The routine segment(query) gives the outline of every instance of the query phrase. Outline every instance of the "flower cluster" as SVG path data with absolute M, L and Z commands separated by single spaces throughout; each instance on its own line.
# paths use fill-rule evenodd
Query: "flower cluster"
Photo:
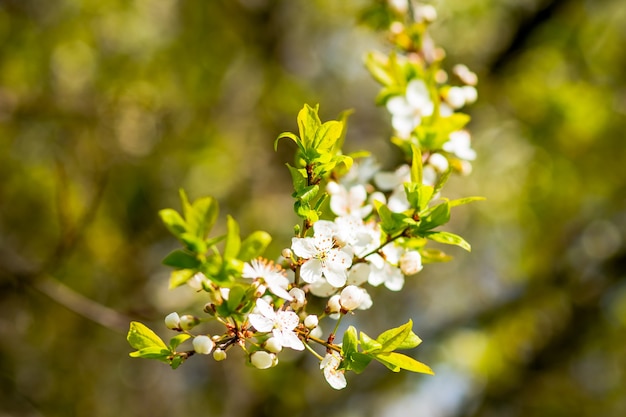
M 445 253 L 428 245 L 430 241 L 470 248 L 461 236 L 438 229 L 449 221 L 451 208 L 478 199 L 473 197 L 452 201 L 440 196 L 447 179 L 452 172 L 468 173 L 475 157 L 465 125 L 470 117 L 456 111 L 476 99 L 476 75 L 462 65 L 452 70 L 462 85 L 450 85 L 442 66 L 443 53 L 433 46 L 426 30 L 436 16 L 435 10 L 427 6 L 404 8 L 394 0 L 382 11 L 392 17 L 388 32 L 395 49 L 390 55 L 369 54 L 366 66 L 383 87 L 379 99 L 391 114 L 392 140 L 401 150 L 406 160 L 395 169 L 383 170 L 372 156 L 356 158 L 343 154 L 341 148 L 346 130 L 346 118 L 321 123 L 317 108 L 305 105 L 298 115 L 299 134 L 288 132 L 280 134 L 275 144 L 285 138 L 297 144 L 297 165 L 288 165 L 294 188 L 294 212 L 301 218 L 289 245 L 273 260 L 263 255 L 272 237 L 260 230 L 242 239 L 237 222 L 228 216 L 226 235 L 209 237 L 218 216 L 218 203 L 208 196 L 191 202 L 181 191 L 182 214 L 170 208 L 160 211 L 162 221 L 183 246 L 166 257 L 163 263 L 173 268 L 170 287 L 186 285 L 206 295 L 203 317 L 170 313 L 165 319 L 165 326 L 179 333 L 166 344 L 154 332 L 138 322 L 131 323 L 128 340 L 137 350 L 131 356 L 158 359 L 176 368 L 194 354 L 212 355 L 217 362 L 227 358 L 227 352 L 236 345 L 245 351 L 250 365 L 263 370 L 277 366 L 282 349 L 310 352 L 320 363 L 320 368 L 329 385 L 337 390 L 346 387 L 346 371 L 361 372 L 373 359 L 394 371 L 433 373 L 429 367 L 396 350 L 415 348 L 421 342 L 408 323 L 388 330 L 374 339 L 350 326 L 337 344 L 338 321 L 360 310 L 371 309 L 374 303 L 367 289 L 381 285 L 394 292 L 401 291 L 407 279 L 421 272 L 425 264 L 450 259 Z M 223 329 L 214 335 L 195 330 L 211 320 Z M 323 321 L 336 321 L 327 334 L 322 329 Z M 316 311 L 310 297 L 326 299 Z M 186 340 L 191 340 L 191 350 L 179 350 Z

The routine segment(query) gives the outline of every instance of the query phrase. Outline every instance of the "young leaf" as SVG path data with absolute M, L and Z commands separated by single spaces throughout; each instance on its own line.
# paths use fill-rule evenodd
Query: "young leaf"
M 167 359 L 171 352 L 170 350 L 158 347 L 145 347 L 147 348 L 140 349 L 136 351 L 129 353 L 129 356 L 134 357 L 150 359 L 155 359 L 167 362 Z
M 172 209 L 164 209 L 159 211 L 159 215 L 161 219 L 165 225 L 168 229 L 175 237 L 180 238 L 180 235 L 186 232 L 186 226 L 185 222 L 178 212 Z
M 277 151 L 277 148 L 279 140 L 283 138 L 287 138 L 290 139 L 298 145 L 299 149 L 303 152 L 304 152 L 304 148 L 302 144 L 301 139 L 296 135 L 290 132 L 282 132 L 276 139 L 274 143 L 274 150 Z
M 476 201 L 481 201 L 487 199 L 483 197 L 473 196 L 471 197 L 467 197 L 459 199 L 449 201 L 449 202 L 450 207 L 453 207 L 462 205 L 470 203 Z
M 420 149 L 415 145 L 411 144 L 412 155 L 411 174 L 411 181 L 414 183 L 422 184 L 423 173 L 422 156 Z
M 381 344 L 381 352 L 391 352 L 398 348 L 398 346 L 401 346 L 410 335 L 412 332 L 412 320 L 410 320 L 403 325 L 396 328 L 390 329 L 384 332 L 377 337 L 376 341 Z
M 386 352 L 374 354 L 374 358 L 393 371 L 398 372 L 402 369 L 414 372 L 434 375 L 434 373 L 430 367 L 408 356 L 394 352 Z
M 169 283 L 169 290 L 186 284 L 188 280 L 192 278 L 196 271 L 192 269 L 179 269 L 171 272 Z
M 469 243 L 459 236 L 449 232 L 440 231 L 436 232 L 428 232 L 424 233 L 424 237 L 440 243 L 459 246 L 469 252 L 471 251 L 471 247 Z
M 169 346 L 171 351 L 174 351 L 178 346 L 191 337 L 189 334 L 186 334 L 182 333 L 170 339 L 170 343 Z
M 321 125 L 321 121 L 318 115 L 319 105 L 316 105 L 314 109 L 306 103 L 300 111 L 297 118 L 298 122 L 300 137 L 303 147 L 306 150 L 313 148 L 313 143 L 316 132 Z
M 379 351 L 382 349 L 382 345 L 380 343 L 373 339 L 363 332 L 360 332 L 360 341 L 361 347 L 364 353 L 368 353 L 372 352 Z
M 186 251 L 182 250 L 175 250 L 169 254 L 164 258 L 162 262 L 163 264 L 174 268 L 181 269 L 197 268 L 200 264 L 200 261 L 192 254 Z
M 431 210 L 429 214 L 423 217 L 418 229 L 420 232 L 424 232 L 430 230 L 447 223 L 450 219 L 450 207 L 447 201 L 436 206 Z
M 241 243 L 241 247 L 237 258 L 242 261 L 246 262 L 260 256 L 265 250 L 270 243 L 272 239 L 271 235 L 266 232 L 262 231 L 256 231 L 251 234 Z
M 242 302 L 245 296 L 245 289 L 238 285 L 231 288 L 228 296 L 227 305 L 230 312 L 236 312 L 238 308 Z
M 168 349 L 166 345 L 161 338 L 145 325 L 139 322 L 133 321 L 130 325 L 129 331 L 127 335 L 127 340 L 132 347 L 138 350 L 146 348 L 155 348 Z
M 344 369 L 351 370 L 358 374 L 362 372 L 371 361 L 373 358 L 373 356 L 366 354 L 358 352 L 353 352 L 349 358 L 349 365 Z
M 241 239 L 239 233 L 239 226 L 237 222 L 229 214 L 227 217 L 227 233 L 223 255 L 224 258 L 227 259 L 235 258 L 239 252 L 241 247 Z
M 307 174 L 305 169 L 299 169 L 291 166 L 290 164 L 286 164 L 290 172 L 292 179 L 294 190 L 296 194 L 300 193 L 308 184 L 307 178 Z
M 206 238 L 216 221 L 218 216 L 218 203 L 213 197 L 203 197 L 194 201 L 189 209 L 186 211 L 185 216 L 189 232 L 202 239 Z
M 349 326 L 349 327 L 345 332 L 343 337 L 341 354 L 345 357 L 348 356 L 357 351 L 357 343 L 358 345 L 357 336 L 357 331 L 353 326 Z

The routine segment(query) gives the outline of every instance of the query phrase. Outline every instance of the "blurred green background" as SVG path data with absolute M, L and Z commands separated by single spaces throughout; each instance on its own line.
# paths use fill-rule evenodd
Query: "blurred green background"
M 373 309 L 355 316 L 352 323 L 371 335 L 414 318 L 414 330 L 425 341 L 412 355 L 435 368 L 436 377 L 393 373 L 373 364 L 361 376 L 350 375 L 348 389 L 337 392 L 327 386 L 312 356 L 283 354 L 278 367 L 262 372 L 244 366 L 236 353 L 222 363 L 196 356 L 175 371 L 160 363 L 129 358 L 125 334 L 130 320 L 141 320 L 168 337 L 162 318 L 168 313 L 200 310 L 204 302 L 185 288 L 167 291 L 168 269 L 159 262 L 177 244 L 160 223 L 157 210 L 178 205 L 178 189 L 183 186 L 193 198 L 209 194 L 219 199 L 222 219 L 229 212 L 241 223 L 242 235 L 261 228 L 275 236 L 271 254 L 288 245 L 293 224 L 290 177 L 283 163 L 291 161 L 293 149 L 286 144 L 275 154 L 272 141 L 281 132 L 296 129 L 295 116 L 304 103 L 320 103 L 324 121 L 352 107 L 346 150 L 370 149 L 390 169 L 401 154 L 388 143 L 389 116 L 372 102 L 379 88 L 362 67 L 365 52 L 386 47 L 383 37 L 358 24 L 356 17 L 368 1 L 291 0 L 1 0 L 0 5 L 0 416 L 380 416 L 555 416 L 625 416 L 626 410 L 626 6 L 622 0 L 434 0 L 440 16 L 431 29 L 436 42 L 448 51 L 447 64 L 465 63 L 479 74 L 479 101 L 467 109 L 473 118 L 470 127 L 479 156 L 471 176 L 452 180 L 446 196 L 485 195 L 489 200 L 457 209 L 448 228 L 471 241 L 473 253 L 453 250 L 454 262 L 428 266 L 397 295 L 376 288 Z

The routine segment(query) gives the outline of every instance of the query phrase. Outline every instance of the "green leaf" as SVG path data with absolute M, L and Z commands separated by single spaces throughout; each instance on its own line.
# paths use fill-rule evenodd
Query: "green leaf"
M 166 345 L 161 338 L 145 325 L 139 322 L 133 321 L 130 325 L 129 331 L 127 335 L 127 340 L 132 347 L 139 350 L 147 348 L 154 348 L 167 349 Z
M 430 213 L 423 217 L 418 229 L 421 233 L 432 229 L 447 223 L 450 219 L 450 207 L 447 201 L 436 206 L 430 210 Z
M 317 195 L 319 191 L 319 185 L 315 184 L 304 188 L 299 192 L 297 192 L 294 196 L 294 198 L 298 199 L 304 202 L 309 202 L 314 199 Z
M 277 149 L 278 143 L 280 139 L 285 138 L 290 139 L 297 144 L 301 151 L 304 151 L 303 144 L 302 146 L 301 140 L 298 136 L 290 132 L 282 132 L 276 139 L 274 143 L 274 150 L 277 151 Z
M 227 217 L 227 233 L 223 255 L 224 258 L 227 259 L 235 258 L 239 252 L 241 247 L 241 239 L 239 233 L 239 226 L 237 222 L 229 214 Z
M 188 228 L 188 232 L 201 239 L 205 239 L 215 223 L 218 216 L 218 203 L 213 197 L 203 197 L 194 201 L 191 206 L 187 205 L 187 209 L 185 212 L 185 217 Z
M 200 261 L 196 257 L 195 255 L 183 250 L 175 250 L 169 254 L 163 259 L 162 263 L 168 266 L 179 269 L 185 269 L 196 268 L 200 265 Z
M 174 351 L 178 346 L 191 337 L 189 334 L 184 334 L 184 333 L 176 336 L 170 339 L 170 344 L 169 342 L 170 350 Z
M 170 350 L 158 347 L 146 347 L 133 352 L 129 353 L 129 356 L 134 357 L 150 359 L 155 359 L 159 360 L 166 361 L 171 352 Z
M 314 109 L 306 103 L 300 111 L 297 118 L 298 122 L 300 137 L 304 150 L 312 149 L 316 132 L 321 125 L 321 121 L 318 115 L 319 105 L 316 105 Z
M 457 199 L 449 201 L 450 208 L 451 207 L 453 207 L 462 205 L 470 203 L 476 201 L 481 201 L 486 200 L 486 198 L 477 196 L 473 196 L 471 197 L 467 197 L 459 199 Z
M 190 233 L 184 233 L 180 235 L 180 239 L 189 251 L 199 254 L 203 254 L 206 252 L 207 248 L 206 242 L 203 238 L 199 237 L 194 234 Z
M 377 337 L 376 341 L 381 344 L 381 352 L 391 352 L 398 348 L 398 346 L 401 346 L 410 335 L 412 332 L 412 320 L 410 320 L 403 325 L 396 328 L 390 329 L 384 332 Z
M 358 374 L 362 372 L 367 366 L 373 358 L 372 356 L 364 353 L 357 352 L 353 352 L 349 357 L 348 361 L 344 360 L 344 362 L 348 362 L 344 369 L 353 371 Z
M 290 172 L 295 193 L 300 193 L 303 189 L 307 187 L 308 183 L 307 174 L 305 169 L 300 169 L 293 167 L 289 164 L 286 164 Z
M 192 269 L 181 269 L 173 271 L 170 275 L 169 284 L 169 289 L 171 289 L 184 285 L 188 280 L 192 278 L 196 271 Z
M 185 222 L 178 212 L 172 209 L 164 209 L 159 211 L 159 215 L 161 219 L 165 225 L 168 229 L 175 237 L 180 238 L 181 234 L 186 233 L 186 226 Z
M 357 339 L 357 329 L 353 326 L 349 326 L 345 332 L 343 336 L 342 346 L 341 351 L 342 356 L 347 356 L 357 351 L 358 340 Z
M 414 183 L 422 184 L 423 173 L 422 156 L 421 152 L 419 148 L 413 144 L 411 144 L 412 155 L 411 174 L 411 181 Z
M 185 358 L 182 356 L 177 355 L 171 359 L 170 365 L 172 369 L 176 369 L 184 362 Z
M 242 261 L 246 262 L 258 257 L 264 252 L 267 247 L 271 242 L 272 238 L 270 234 L 266 232 L 262 231 L 256 231 L 251 234 L 241 243 L 241 247 L 237 258 Z
M 386 352 L 384 353 L 380 353 L 374 354 L 374 358 L 381 363 L 394 372 L 398 372 L 402 369 L 413 372 L 435 375 L 430 367 L 408 356 L 394 352 Z
M 360 332 L 360 341 L 361 347 L 364 353 L 379 351 L 382 349 L 382 345 L 378 342 L 367 335 L 364 332 Z
M 416 347 L 420 345 L 422 341 L 412 330 L 409 334 L 401 344 L 396 347 L 396 350 L 411 349 Z
M 375 199 L 374 204 L 379 215 L 381 220 L 380 226 L 383 231 L 389 235 L 393 235 L 407 228 L 404 221 L 408 216 L 404 215 L 406 214 L 392 212 L 388 207 L 381 202 Z
M 469 252 L 471 251 L 471 247 L 469 243 L 459 236 L 449 232 L 440 231 L 436 232 L 428 232 L 424 233 L 424 237 L 440 243 L 459 246 Z
M 231 288 L 228 295 L 227 305 L 230 312 L 236 312 L 238 307 L 241 305 L 246 293 L 245 289 L 241 286 L 237 285 Z
M 330 151 L 334 150 L 336 142 L 340 140 L 344 127 L 342 123 L 338 121 L 329 121 L 324 123 L 317 129 L 312 146 L 315 149 L 319 152 Z

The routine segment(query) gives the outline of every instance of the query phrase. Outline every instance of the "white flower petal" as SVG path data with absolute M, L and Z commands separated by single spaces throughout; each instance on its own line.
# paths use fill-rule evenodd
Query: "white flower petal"
M 300 271 L 300 278 L 305 282 L 309 283 L 313 283 L 320 279 L 323 273 L 322 264 L 318 259 L 310 259 L 301 266 Z

